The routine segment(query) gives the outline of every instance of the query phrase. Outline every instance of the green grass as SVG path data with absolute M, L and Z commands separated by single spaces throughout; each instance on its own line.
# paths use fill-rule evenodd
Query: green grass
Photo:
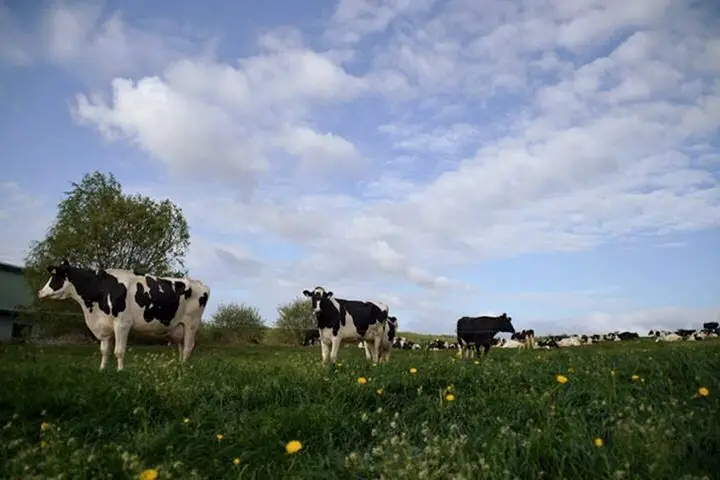
M 253 347 L 198 349 L 185 367 L 177 365 L 174 348 L 133 347 L 126 358 L 126 370 L 98 372 L 98 347 L 57 347 L 19 346 L 0 348 L 0 478 L 90 478 L 136 478 L 143 469 L 157 468 L 161 478 L 354 479 L 364 478 L 457 479 L 623 478 L 662 479 L 719 478 L 720 459 L 720 342 L 664 344 L 641 342 L 582 347 L 555 351 L 518 352 L 494 349 L 486 363 L 460 362 L 447 352 L 394 352 L 390 364 L 374 367 L 364 361 L 362 349 L 342 348 L 339 367 L 323 371 L 319 363 L 319 349 Z M 291 440 L 301 440 L 304 449 L 294 455 L 285 454 L 284 445 Z M 710 397 L 695 398 L 700 385 L 709 389 Z M 456 400 L 446 401 L 445 389 L 452 384 Z M 602 449 L 592 445 L 596 436 L 605 440 Z M 563 374 L 570 380 L 561 386 L 555 375 Z M 360 375 L 370 380 L 363 386 L 356 382 Z M 50 426 L 41 432 L 43 421 Z

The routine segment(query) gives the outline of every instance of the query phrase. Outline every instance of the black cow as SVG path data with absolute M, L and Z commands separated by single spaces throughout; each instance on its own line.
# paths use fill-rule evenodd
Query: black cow
M 38 297 L 61 300 L 71 298 L 81 306 L 87 326 L 100 342 L 101 358 L 100 369 L 104 369 L 108 361 L 111 340 L 115 340 L 115 353 L 118 371 L 124 369 L 124 357 L 129 333 L 131 329 L 145 335 L 164 335 L 178 345 L 181 363 L 186 361 L 193 350 L 202 315 L 209 299 L 210 289 L 201 282 L 188 278 L 170 278 L 136 274 L 130 270 L 112 269 L 92 270 L 71 266 L 66 259 L 60 265 L 47 267 L 51 277 L 38 293 Z
M 703 323 L 703 330 L 710 332 L 717 332 L 720 328 L 720 323 L 716 322 L 707 322 Z
M 503 313 L 502 315 L 495 317 L 490 316 L 470 317 L 465 316 L 458 319 L 456 331 L 458 342 L 461 352 L 461 356 L 469 358 L 472 352 L 469 346 L 475 346 L 475 352 L 480 356 L 480 346 L 484 348 L 483 356 L 488 353 L 492 345 L 496 344 L 497 340 L 493 337 L 499 332 L 516 333 L 512 323 L 512 318 Z
M 632 332 L 626 331 L 619 334 L 618 333 L 619 338 L 623 341 L 634 340 L 639 338 L 639 334 Z
M 305 337 L 303 342 L 303 346 L 307 346 L 314 345 L 318 342 L 320 337 L 319 330 L 316 328 L 311 328 L 306 330 Z
M 388 306 L 379 302 L 360 301 L 335 298 L 332 292 L 328 291 L 321 287 L 317 287 L 311 291 L 304 289 L 303 294 L 312 299 L 312 311 L 316 318 L 320 337 L 323 365 L 325 365 L 329 354 L 331 363 L 336 363 L 340 345 L 344 340 L 365 341 L 367 346 L 365 353 L 369 353 L 373 362 L 377 362 L 381 343 L 389 328 L 387 324 L 388 312 Z

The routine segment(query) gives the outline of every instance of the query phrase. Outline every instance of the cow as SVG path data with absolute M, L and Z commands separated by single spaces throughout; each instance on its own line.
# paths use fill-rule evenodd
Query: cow
M 639 334 L 632 332 L 626 331 L 621 333 L 618 336 L 622 341 L 626 341 L 639 339 Z
M 187 361 L 195 345 L 195 339 L 211 290 L 200 281 L 188 278 L 175 278 L 150 275 L 138 275 L 132 271 L 120 269 L 102 269 L 94 270 L 72 266 L 66 258 L 60 264 L 46 267 L 51 277 L 38 292 L 39 299 L 74 299 L 82 309 L 86 325 L 100 342 L 101 359 L 100 370 L 105 369 L 109 357 L 111 340 L 115 341 L 114 353 L 117 363 L 117 370 L 123 370 L 128 335 L 131 329 L 145 335 L 162 335 L 178 345 L 181 363 Z
M 524 348 L 531 349 L 535 348 L 535 333 L 533 329 L 529 329 L 514 333 L 511 337 L 511 340 L 515 340 L 522 343 Z
M 336 363 L 341 342 L 345 340 L 363 340 L 371 342 L 365 355 L 369 353 L 373 362 L 377 362 L 381 342 L 385 333 L 389 309 L 387 305 L 379 302 L 348 300 L 334 297 L 332 292 L 318 286 L 311 290 L 303 290 L 303 295 L 311 299 L 312 311 L 317 321 L 321 345 L 322 363 L 325 367 L 329 356 L 331 363 Z
M 303 342 L 303 346 L 308 346 L 315 345 L 319 340 L 319 330 L 316 328 L 311 328 L 306 330 L 305 337 Z
M 457 320 L 456 329 L 457 338 L 462 358 L 469 358 L 472 353 L 470 346 L 474 346 L 476 354 L 480 355 L 480 347 L 483 346 L 483 356 L 487 355 L 492 345 L 496 343 L 495 335 L 499 332 L 516 333 L 512 323 L 512 318 L 505 313 L 497 317 L 487 316 L 472 317 L 464 316 Z
M 385 331 L 382 337 L 378 354 L 378 362 L 388 362 L 389 360 L 394 341 L 398 326 L 397 318 L 393 316 L 388 316 Z M 368 352 L 366 347 L 366 356 Z
M 720 323 L 716 322 L 707 322 L 703 323 L 703 330 L 710 332 L 718 332 L 720 329 Z
M 522 342 L 515 339 L 501 339 L 497 345 L 498 348 L 509 349 L 515 349 L 526 348 L 526 343 Z
M 661 332 L 656 332 L 656 342 L 671 342 L 682 341 L 683 337 L 677 333 Z

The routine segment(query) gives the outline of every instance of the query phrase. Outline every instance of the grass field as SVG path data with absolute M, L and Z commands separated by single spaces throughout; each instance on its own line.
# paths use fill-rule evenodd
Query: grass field
M 356 479 L 370 478 L 455 479 L 625 478 L 662 479 L 720 478 L 720 341 L 656 345 L 646 342 L 612 344 L 561 350 L 520 352 L 493 350 L 488 360 L 480 364 L 455 360 L 450 352 L 394 352 L 390 364 L 373 367 L 357 348 L 342 348 L 337 369 L 321 369 L 318 349 L 251 347 L 232 349 L 198 349 L 186 367 L 177 365 L 174 349 L 156 347 L 132 348 L 126 359 L 126 370 L 98 372 L 98 347 L 9 346 L 0 348 L 0 478 L 137 478 L 144 470 L 155 469 L 159 478 Z M 285 444 L 296 439 L 303 445 L 299 453 L 287 454 Z M 709 396 L 698 395 L 699 387 L 707 388 Z M 564 384 L 557 381 L 559 374 L 568 379 Z

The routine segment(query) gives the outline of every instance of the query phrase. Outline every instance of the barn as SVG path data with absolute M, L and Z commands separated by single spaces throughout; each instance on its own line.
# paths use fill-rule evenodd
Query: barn
M 0 342 L 6 343 L 29 334 L 32 325 L 21 320 L 21 312 L 33 305 L 34 295 L 24 277 L 22 267 L 0 262 Z

